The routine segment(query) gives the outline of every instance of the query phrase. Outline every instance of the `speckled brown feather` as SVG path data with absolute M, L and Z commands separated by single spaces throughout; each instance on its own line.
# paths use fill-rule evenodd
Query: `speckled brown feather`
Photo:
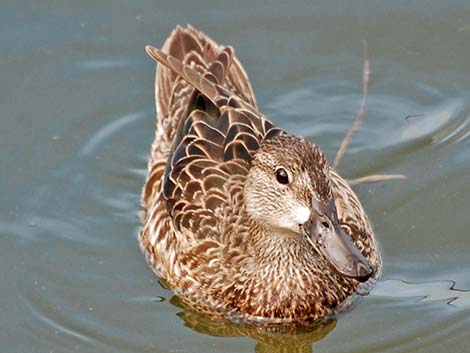
M 294 241 L 288 237 L 280 239 L 274 249 L 267 238 L 255 234 L 265 234 L 266 230 L 246 216 L 244 191 L 253 156 L 270 144 L 280 143 L 279 148 L 294 141 L 280 129 L 276 128 L 257 110 L 254 96 L 246 74 L 231 48 L 219 46 L 205 35 L 191 27 L 184 29 L 177 26 L 160 50 L 147 46 L 147 51 L 158 63 L 156 83 L 157 129 L 149 160 L 147 180 L 142 193 L 142 203 L 146 212 L 143 218 L 144 226 L 140 235 L 140 245 L 150 265 L 188 305 L 208 313 L 251 320 L 274 319 L 315 318 L 329 314 L 358 288 L 358 283 L 311 266 L 313 260 L 321 265 L 324 260 L 312 257 L 313 250 L 307 241 Z M 320 198 L 334 197 L 341 225 L 376 270 L 376 278 L 380 270 L 380 260 L 370 224 L 358 199 L 347 183 L 330 168 L 320 151 L 318 156 L 302 155 L 311 150 L 316 153 L 317 147 L 301 142 L 299 146 L 299 162 L 312 160 L 314 185 Z M 289 159 L 285 163 L 294 163 Z

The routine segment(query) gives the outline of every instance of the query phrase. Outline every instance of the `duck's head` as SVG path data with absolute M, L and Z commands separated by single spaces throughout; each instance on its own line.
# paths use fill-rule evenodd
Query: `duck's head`
M 372 269 L 366 258 L 360 252 L 342 228 L 339 222 L 330 182 L 330 167 L 325 157 L 319 148 L 304 139 L 286 134 L 282 134 L 263 141 L 259 148 L 253 156 L 245 187 L 245 196 L 246 210 L 252 219 L 269 229 L 270 233 L 298 237 L 306 237 L 317 253 L 325 258 L 333 270 L 340 275 L 356 279 L 360 281 L 365 281 L 372 275 Z

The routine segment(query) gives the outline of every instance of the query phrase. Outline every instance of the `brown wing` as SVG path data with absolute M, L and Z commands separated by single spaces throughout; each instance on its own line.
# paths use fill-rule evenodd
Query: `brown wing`
M 241 64 L 235 55 L 233 57 L 232 62 L 226 75 L 224 83 L 228 90 L 255 108 L 257 107 L 256 100 L 247 75 Z M 189 25 L 187 31 L 189 33 L 201 44 L 204 52 L 211 52 L 211 48 L 216 48 L 220 46 L 202 32 L 195 29 Z M 215 53 L 212 59 L 207 62 L 212 62 L 217 55 Z
M 149 169 L 160 158 L 165 158 L 171 145 L 177 128 L 191 99 L 193 88 L 176 72 L 172 69 L 168 69 L 165 65 L 158 65 L 156 73 L 155 88 L 155 96 L 157 112 L 157 137 L 153 145 L 149 162 Z M 190 26 L 183 28 L 178 26 L 172 31 L 161 50 L 184 64 L 189 65 L 196 71 L 202 74 L 207 71 L 208 66 L 215 62 L 223 48 L 203 33 Z M 217 76 L 219 68 L 226 68 L 226 72 L 221 73 L 220 77 L 224 78 L 224 86 L 230 91 L 252 106 L 256 108 L 256 101 L 246 73 L 237 58 L 233 57 L 230 62 L 221 62 L 221 66 L 212 69 L 213 74 Z
M 168 211 L 177 230 L 189 229 L 192 234 L 200 233 L 201 223 L 214 223 L 219 213 L 230 200 L 229 183 L 235 179 L 246 175 L 250 166 L 251 157 L 258 148 L 263 139 L 282 133 L 282 130 L 276 128 L 248 103 L 233 94 L 222 85 L 229 70 L 228 66 L 233 58 L 233 49 L 225 48 L 202 76 L 191 67 L 153 47 L 146 47 L 149 54 L 156 60 L 185 79 L 195 90 L 188 105 L 186 116 L 177 129 L 163 178 L 163 193 Z
M 155 96 L 157 112 L 156 136 L 151 148 L 148 164 L 148 176 L 142 195 L 142 204 L 147 210 L 157 198 L 161 188 L 161 181 L 160 174 L 161 164 L 166 162 L 179 127 L 181 123 L 187 116 L 187 112 L 196 109 L 190 105 L 199 104 L 199 108 L 206 112 L 209 117 L 213 115 L 210 103 L 205 108 L 200 104 L 208 99 L 195 99 L 195 95 L 200 93 L 195 91 L 193 87 L 173 69 L 169 69 L 164 65 L 157 65 L 155 85 Z M 219 45 L 203 33 L 189 26 L 185 28 L 178 26 L 172 32 L 162 47 L 162 51 L 193 69 L 201 75 L 205 75 L 206 79 L 222 83 L 226 90 L 240 97 L 252 107 L 256 107 L 256 101 L 246 73 L 231 49 Z M 216 117 L 220 112 L 216 110 Z
M 377 245 L 373 233 L 372 227 L 362 206 L 356 194 L 345 180 L 331 168 L 330 172 L 332 189 L 339 220 L 343 228 L 351 238 L 360 251 L 367 257 L 374 268 L 378 269 L 380 266 L 380 258 L 378 254 Z

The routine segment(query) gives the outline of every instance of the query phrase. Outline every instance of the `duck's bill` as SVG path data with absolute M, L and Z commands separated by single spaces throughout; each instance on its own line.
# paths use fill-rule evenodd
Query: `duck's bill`
M 361 253 L 341 227 L 338 222 L 330 223 L 329 228 L 325 228 L 318 220 L 310 223 L 306 230 L 315 247 L 325 258 L 336 272 L 341 275 L 356 279 L 361 282 L 367 281 L 373 273 L 373 271 L 368 261 Z

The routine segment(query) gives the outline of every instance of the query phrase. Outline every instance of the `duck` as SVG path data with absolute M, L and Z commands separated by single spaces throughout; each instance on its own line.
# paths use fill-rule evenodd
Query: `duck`
M 189 25 L 175 27 L 160 49 L 146 45 L 147 54 L 157 62 L 155 83 L 156 121 L 155 137 L 150 149 L 147 177 L 142 191 L 143 225 L 139 235 L 139 246 L 150 267 L 168 288 L 172 290 L 188 308 L 208 315 L 246 322 L 290 322 L 298 320 L 319 320 L 336 315 L 361 295 L 367 294 L 379 277 L 382 266 L 378 244 L 370 222 L 356 194 L 346 180 L 339 175 L 316 144 L 302 137 L 293 135 L 276 126 L 260 112 L 247 74 L 231 46 L 220 45 L 201 31 Z

